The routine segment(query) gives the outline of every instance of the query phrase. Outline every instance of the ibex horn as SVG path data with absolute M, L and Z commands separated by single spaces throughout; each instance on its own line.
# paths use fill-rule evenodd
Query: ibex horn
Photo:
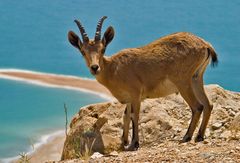
M 101 30 L 103 22 L 107 17 L 108 16 L 104 16 L 99 20 L 96 30 L 95 37 L 95 41 L 100 41 L 101 37 Z
M 80 22 L 81 21 L 75 20 L 74 21 L 77 25 L 79 29 L 82 36 L 84 42 L 88 42 L 89 40 L 87 33 L 86 33 L 84 28 Z

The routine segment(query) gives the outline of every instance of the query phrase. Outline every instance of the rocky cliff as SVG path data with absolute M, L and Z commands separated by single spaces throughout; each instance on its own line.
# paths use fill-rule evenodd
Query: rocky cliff
M 122 118 L 125 106 L 117 102 L 90 105 L 82 108 L 74 117 L 71 122 L 69 132 L 64 145 L 62 156 L 62 160 L 66 160 L 79 158 L 83 158 L 86 153 L 97 152 L 101 153 L 107 156 L 114 151 L 121 152 Z M 191 111 L 180 95 L 172 95 L 164 98 L 152 99 L 146 100 L 142 102 L 139 122 L 140 146 L 140 150 L 136 152 L 141 152 L 141 149 L 147 149 L 142 156 L 152 150 L 151 154 L 156 153 L 152 158 L 156 158 L 161 152 L 161 158 L 163 158 L 164 151 L 160 151 L 166 148 L 165 152 L 169 150 L 179 150 L 182 154 L 181 150 L 194 151 L 194 147 L 201 152 L 200 148 L 208 150 L 203 147 L 197 147 L 199 145 L 192 142 L 178 146 L 178 142 L 183 137 L 188 127 L 191 116 Z M 240 129 L 240 93 L 237 93 L 225 90 L 217 85 L 210 85 L 205 87 L 208 96 L 214 107 L 206 133 L 206 141 L 198 144 L 209 145 L 214 142 L 221 142 L 225 143 L 231 141 L 234 147 L 234 152 L 238 153 L 237 158 L 239 158 L 240 148 L 236 148 L 240 145 L 238 132 Z M 122 152 L 122 159 L 126 159 L 129 152 Z M 174 154 L 174 151 L 169 151 L 167 158 Z M 205 155 L 203 154 L 198 156 L 201 158 L 205 159 Z M 140 162 L 145 160 L 139 156 Z M 130 155 L 136 153 L 130 151 Z M 197 155 L 191 158 L 196 159 Z M 103 157 L 101 161 L 106 161 Z M 179 153 L 175 155 L 179 157 Z M 187 149 L 191 147 L 192 145 L 192 149 Z

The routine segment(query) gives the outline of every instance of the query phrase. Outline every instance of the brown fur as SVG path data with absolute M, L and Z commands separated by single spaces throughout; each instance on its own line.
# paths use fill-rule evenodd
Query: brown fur
M 84 55 L 84 57 L 91 72 L 101 84 L 108 88 L 113 95 L 115 97 L 122 103 L 127 105 L 124 117 L 123 138 L 124 145 L 128 145 L 128 136 L 129 124 L 132 119 L 133 127 L 133 135 L 131 144 L 125 150 L 135 150 L 139 147 L 138 140 L 138 128 L 139 112 L 141 101 L 147 98 L 152 98 L 163 97 L 173 93 L 179 92 L 189 105 L 192 110 L 193 116 L 187 132 L 182 141 L 183 142 L 190 141 L 196 126 L 196 125 L 203 110 L 203 119 L 196 141 L 202 141 L 212 108 L 204 91 L 203 84 L 203 74 L 211 58 L 212 58 L 213 63 L 217 63 L 217 56 L 212 46 L 202 39 L 190 33 L 184 32 L 175 33 L 161 38 L 147 45 L 137 48 L 125 49 L 109 57 L 104 57 L 102 51 L 105 51 L 106 46 L 104 41 L 108 40 L 109 34 L 112 38 L 114 34 L 113 29 L 109 30 L 109 27 L 103 36 L 103 41 L 96 43 L 84 43 L 87 44 L 79 48 Z M 93 72 L 91 68 L 92 64 L 100 66 L 97 72 Z M 68 37 L 71 39 L 71 35 Z

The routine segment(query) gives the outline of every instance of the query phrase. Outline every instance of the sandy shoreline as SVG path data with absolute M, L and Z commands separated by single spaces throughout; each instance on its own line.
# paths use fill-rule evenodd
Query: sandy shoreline
M 63 87 L 77 89 L 81 90 L 81 89 L 90 91 L 88 92 L 93 92 L 108 95 L 106 96 L 111 96 L 110 92 L 103 86 L 96 81 L 97 80 L 86 79 L 74 76 L 60 75 L 46 73 L 32 72 L 34 71 L 17 70 L 11 69 L 1 70 L 0 68 L 0 78 L 4 78 L 12 80 L 20 80 L 24 81 L 24 80 L 29 83 L 41 85 L 45 85 L 44 84 L 55 87 Z
M 111 95 L 109 91 L 95 80 L 85 79 L 73 76 L 69 76 L 59 75 L 44 73 L 35 72 L 22 70 L 7 69 L 1 70 L 0 68 L 0 79 L 2 78 L 11 80 L 15 80 L 24 81 L 33 84 L 52 87 L 56 87 L 70 89 L 75 89 L 81 91 L 85 91 L 87 92 L 96 94 L 100 96 L 104 96 L 107 98 L 111 99 Z M 61 133 L 49 139 L 47 143 L 43 144 L 38 148 L 31 155 L 31 162 L 36 162 L 34 163 L 43 162 L 49 160 L 58 160 L 60 159 L 64 141 L 65 139 L 65 135 Z

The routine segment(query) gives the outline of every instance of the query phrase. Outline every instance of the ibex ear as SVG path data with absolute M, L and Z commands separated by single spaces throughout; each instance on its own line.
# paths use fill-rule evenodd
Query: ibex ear
M 103 38 L 102 39 L 102 43 L 103 43 L 105 47 L 111 42 L 114 36 L 114 29 L 111 25 L 110 27 L 108 27 L 104 34 Z
M 69 31 L 68 34 L 68 39 L 71 44 L 76 48 L 80 50 L 82 46 L 82 43 L 80 39 L 73 31 Z

